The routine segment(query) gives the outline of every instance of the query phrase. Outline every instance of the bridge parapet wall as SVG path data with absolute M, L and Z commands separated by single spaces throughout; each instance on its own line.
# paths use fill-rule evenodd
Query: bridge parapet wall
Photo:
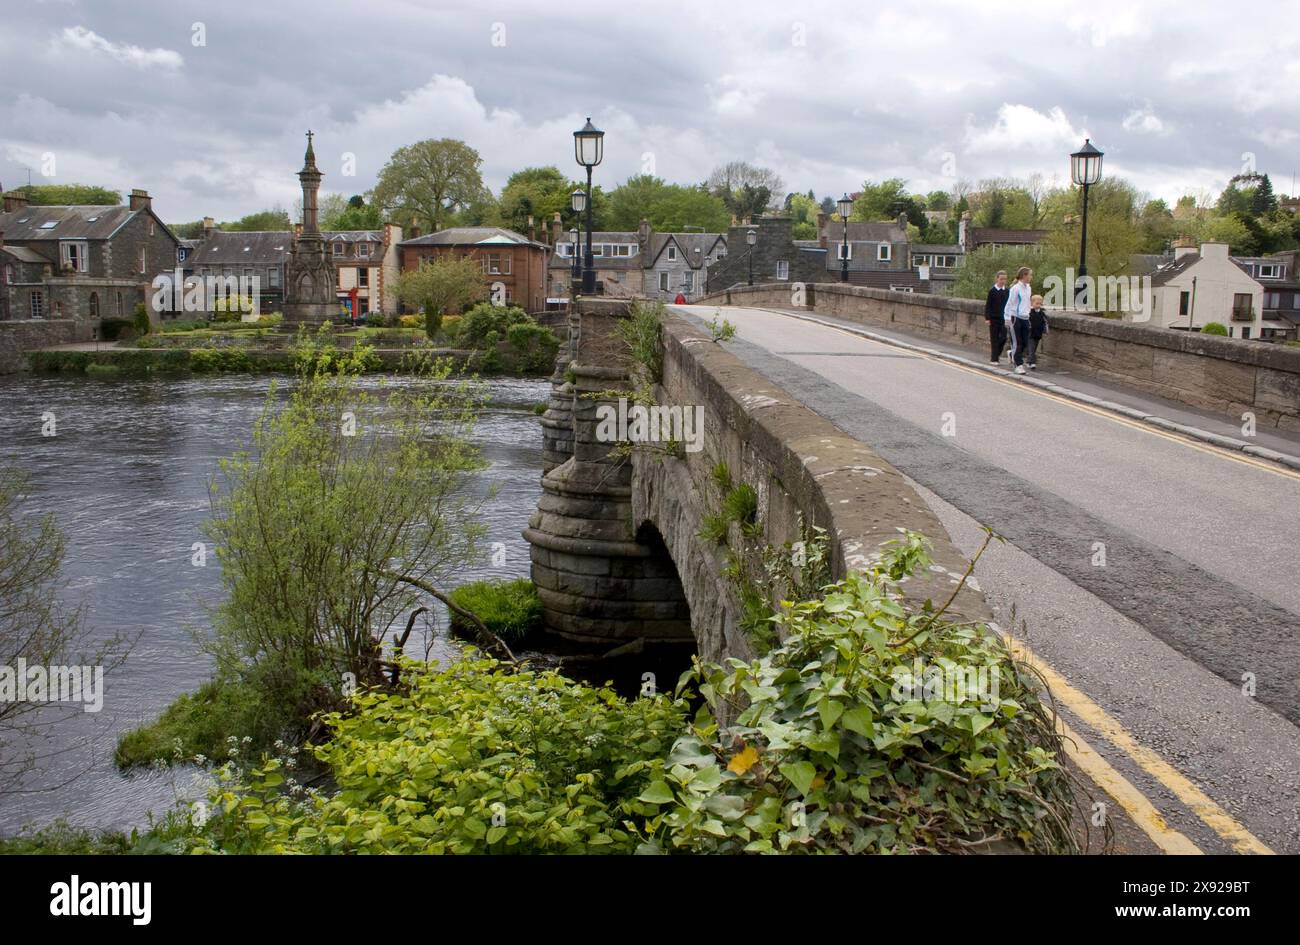
M 1051 331 L 1040 350 L 1039 363 L 1128 386 L 1188 405 L 1239 417 L 1243 412 L 1253 412 L 1259 425 L 1300 432 L 1300 348 L 1171 330 L 1080 313 L 1051 312 Z M 967 347 L 987 358 L 988 338 L 983 302 L 831 283 L 802 286 L 806 309 L 872 327 L 890 328 Z M 792 283 L 733 287 L 700 300 L 699 304 L 726 304 L 792 309 Z

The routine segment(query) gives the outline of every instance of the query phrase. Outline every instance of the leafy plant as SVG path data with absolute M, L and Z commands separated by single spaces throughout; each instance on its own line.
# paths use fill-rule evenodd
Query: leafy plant
M 324 718 L 334 737 L 312 751 L 317 760 L 329 766 L 339 790 L 330 797 L 304 792 L 283 760 L 271 760 L 243 780 L 228 768 L 210 801 L 216 813 L 189 843 L 194 852 L 277 853 L 631 853 L 638 839 L 625 821 L 624 808 L 647 789 L 650 760 L 663 757 L 687 718 L 685 705 L 661 695 L 625 701 L 610 689 L 588 687 L 551 672 L 517 671 L 504 664 L 471 655 L 444 668 L 406 664 L 403 668 L 404 691 L 363 690 L 353 697 L 350 714 L 333 713 Z
M 616 326 L 617 332 L 628 348 L 632 359 L 644 368 L 651 383 L 662 381 L 663 355 L 661 336 L 662 324 L 666 307 L 660 302 L 639 301 L 632 304 L 628 318 L 619 320 Z
M 986 627 L 947 623 L 934 610 L 907 602 L 894 575 L 929 565 L 928 555 L 915 553 L 920 537 L 910 535 L 867 572 L 854 572 L 821 598 L 790 603 L 779 616 L 785 642 L 757 660 L 698 666 L 688 675 L 706 701 L 687 734 L 678 739 L 634 808 L 646 818 L 643 850 L 726 853 L 825 852 L 861 853 L 973 852 L 1003 840 L 1042 853 L 1079 852 L 1069 821 L 1073 799 L 1070 782 L 1056 760 L 1061 745 L 1034 672 L 1015 662 L 998 636 Z M 954 689 L 916 693 L 911 677 L 924 664 L 950 674 L 998 681 L 966 700 Z
M 759 531 L 758 514 L 758 497 L 754 487 L 743 483 L 732 488 L 725 496 L 723 502 L 723 512 L 728 521 L 737 522 L 746 534 L 754 535 Z
M 143 303 L 137 303 L 133 310 L 132 327 L 137 336 L 146 336 L 151 330 L 152 326 L 147 309 Z
M 726 542 L 729 524 L 728 520 L 722 513 L 707 513 L 703 519 L 698 535 L 701 540 L 707 544 L 720 545 Z
M 735 326 L 726 319 L 719 320 L 720 316 L 715 316 L 710 325 L 712 340 L 716 343 L 723 341 L 733 340 L 736 330 Z
M 1220 323 L 1214 322 L 1210 322 L 1200 328 L 1201 334 L 1221 336 L 1228 336 L 1229 332 L 1226 326 Z

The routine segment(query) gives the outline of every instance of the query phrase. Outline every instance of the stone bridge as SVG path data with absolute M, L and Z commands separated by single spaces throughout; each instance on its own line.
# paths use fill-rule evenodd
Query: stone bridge
M 775 557 L 794 560 L 801 543 L 824 528 L 829 577 L 837 579 L 864 563 L 903 528 L 923 533 L 932 539 L 936 568 L 908 585 L 917 599 L 947 600 L 968 564 L 931 511 L 899 473 L 863 444 L 800 404 L 794 397 L 744 364 L 683 317 L 668 312 L 661 329 L 662 371 L 654 378 L 631 357 L 615 326 L 630 315 L 629 300 L 583 300 L 569 318 L 568 341 L 559 354 L 550 405 L 544 416 L 546 463 L 542 496 L 525 535 L 531 546 L 532 576 L 544 605 L 548 631 L 587 649 L 611 650 L 632 642 L 674 649 L 691 649 L 710 660 L 754 654 L 754 580 Z M 629 450 L 599 433 L 601 406 L 616 408 L 621 394 L 648 383 L 655 404 L 696 410 L 703 432 L 692 451 L 644 446 Z M 716 534 L 726 494 L 748 485 L 756 498 L 752 520 L 727 520 L 725 538 Z M 969 587 L 961 590 L 950 612 L 968 619 L 989 619 L 983 598 Z M 805 568 L 794 567 L 794 578 L 812 577 Z

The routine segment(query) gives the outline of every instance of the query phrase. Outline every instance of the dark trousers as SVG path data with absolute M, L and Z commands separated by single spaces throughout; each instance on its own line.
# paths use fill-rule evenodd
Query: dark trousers
M 1037 351 L 1041 340 L 1041 336 L 1034 336 L 1031 331 L 1028 340 L 1026 354 L 1026 359 L 1029 365 L 1036 365 L 1037 361 Z
M 1000 317 L 987 319 L 989 328 L 991 351 L 991 361 L 995 362 L 999 361 L 1008 340 L 1004 319 Z
M 1029 319 L 1012 317 L 1011 321 L 1014 335 L 1012 349 L 1014 364 L 1019 367 L 1024 364 L 1026 351 L 1029 343 Z

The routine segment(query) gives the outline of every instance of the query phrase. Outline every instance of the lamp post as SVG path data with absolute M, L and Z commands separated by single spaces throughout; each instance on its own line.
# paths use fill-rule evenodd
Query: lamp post
M 837 202 L 837 208 L 843 222 L 843 241 L 841 255 L 841 281 L 847 283 L 849 279 L 848 236 L 848 218 L 853 206 L 853 200 L 846 194 Z
M 1073 183 L 1082 187 L 1083 194 L 1080 257 L 1075 299 L 1077 307 L 1082 304 L 1082 299 L 1086 292 L 1086 266 L 1088 195 L 1089 187 L 1099 182 L 1101 178 L 1103 153 L 1090 144 L 1090 139 L 1085 139 L 1084 147 L 1071 155 L 1071 175 Z
M 749 248 L 747 252 L 748 260 L 748 286 L 754 285 L 753 272 L 753 249 L 756 244 L 757 238 L 757 231 L 752 228 L 747 230 L 745 239 Z
M 592 171 L 603 159 L 603 142 L 604 132 L 597 129 L 588 118 L 584 127 L 574 133 L 575 159 L 579 165 L 585 167 L 587 176 L 587 185 L 585 199 L 587 237 L 585 249 L 582 282 L 582 291 L 584 295 L 592 295 L 595 291 L 595 277 L 592 244 Z
M 581 223 L 582 215 L 586 207 L 587 199 L 586 193 L 582 189 L 577 189 L 571 193 L 571 206 L 575 213 L 575 224 L 573 229 L 574 241 L 572 247 L 572 277 L 575 282 L 580 280 L 582 271 L 581 266 Z

